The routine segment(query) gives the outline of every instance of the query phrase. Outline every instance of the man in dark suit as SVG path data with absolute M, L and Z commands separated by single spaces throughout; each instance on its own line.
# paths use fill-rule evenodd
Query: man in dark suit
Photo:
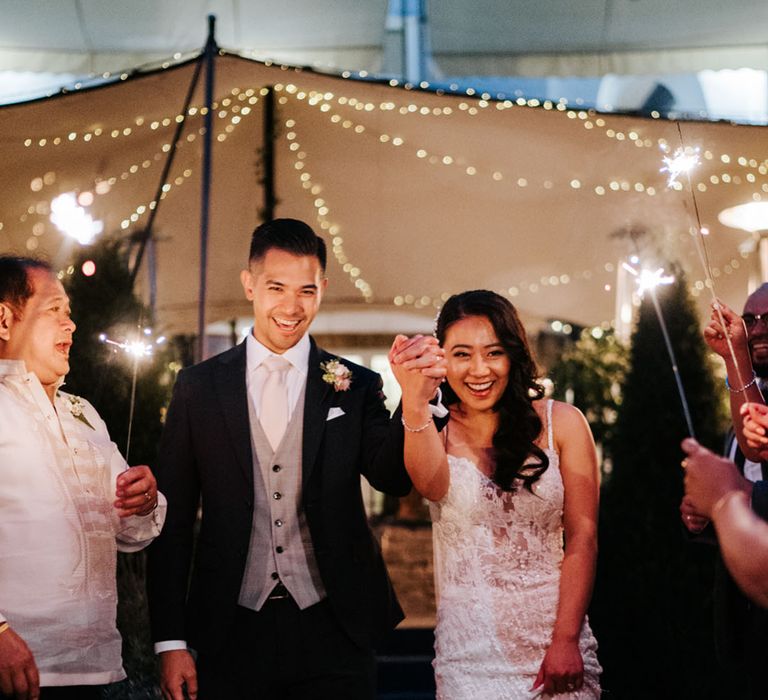
M 716 651 L 720 662 L 734 680 L 733 694 L 755 699 L 768 697 L 768 680 L 764 670 L 768 661 L 768 612 L 751 602 L 741 591 L 729 573 L 721 557 L 717 557 L 713 602 Z M 744 324 L 739 330 L 745 329 L 749 356 L 754 374 L 741 372 L 742 382 L 750 387 L 756 384 L 764 392 L 768 376 L 768 284 L 764 284 L 746 299 L 741 321 L 734 313 L 733 323 Z M 739 472 L 740 489 L 747 493 L 753 512 L 764 520 L 768 520 L 768 464 L 747 460 L 737 444 L 735 432 L 731 431 L 726 442 L 725 456 L 734 462 Z M 681 505 L 682 520 L 690 532 L 696 534 L 701 541 L 717 542 L 714 530 L 707 519 L 699 515 L 686 495 Z M 730 352 L 725 349 L 723 335 L 718 333 L 719 324 L 713 323 L 705 334 L 707 341 L 714 350 L 725 357 L 730 376 L 734 373 L 730 366 Z M 744 391 L 729 384 L 728 388 L 735 400 L 732 404 L 734 419 L 738 419 L 738 401 L 744 398 Z M 739 334 L 732 340 L 739 356 Z M 730 317 L 728 311 L 724 309 L 723 314 Z
M 153 638 L 160 656 L 161 687 L 167 700 L 182 700 L 184 687 L 191 698 L 211 699 L 332 698 L 359 700 L 374 697 L 374 643 L 403 618 L 376 542 L 368 526 L 360 490 L 361 473 L 378 490 L 405 496 L 411 487 L 403 462 L 403 425 L 399 414 L 391 418 L 383 403 L 381 378 L 370 370 L 335 357 L 318 348 L 308 333 L 327 284 L 325 243 L 304 222 L 282 218 L 259 226 L 252 236 L 248 269 L 240 273 L 244 291 L 253 308 L 254 327 L 244 343 L 180 373 L 166 419 L 157 471 L 158 485 L 169 498 L 168 517 L 162 534 L 150 551 L 148 585 Z M 416 337 L 408 347 L 408 362 L 424 370 L 402 392 L 424 392 L 442 373 L 443 354 L 434 337 Z M 196 546 L 192 538 L 202 498 L 202 518 Z M 188 649 L 197 651 L 196 664 Z

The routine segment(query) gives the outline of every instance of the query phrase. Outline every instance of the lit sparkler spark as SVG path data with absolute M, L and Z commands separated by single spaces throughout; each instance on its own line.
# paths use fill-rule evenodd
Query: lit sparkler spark
M 661 285 L 668 285 L 673 283 L 675 279 L 674 276 L 664 274 L 663 267 L 653 271 L 644 268 L 639 271 L 627 263 L 622 263 L 623 267 L 635 277 L 639 295 L 643 296 L 646 291 L 655 290 L 655 288 Z
M 690 175 L 690 172 L 700 163 L 699 152 L 699 148 L 692 148 L 685 149 L 681 147 L 675 150 L 672 155 L 665 155 L 662 159 L 664 166 L 660 171 L 668 173 L 667 187 L 672 187 L 681 175 Z M 669 152 L 666 148 L 664 152 Z
M 150 338 L 152 331 L 150 328 L 143 328 L 142 333 L 146 340 L 139 338 L 126 341 L 117 341 L 110 338 L 104 333 L 99 335 L 99 340 L 104 343 L 112 346 L 123 351 L 137 360 L 143 357 L 148 357 L 153 355 L 155 347 L 163 344 L 167 340 L 163 335 L 153 340 Z
M 643 268 L 639 271 L 631 265 L 625 262 L 621 266 L 635 277 L 638 288 L 638 292 L 642 297 L 647 290 L 650 295 L 658 322 L 661 329 L 674 377 L 689 435 L 695 437 L 691 416 L 674 351 L 662 311 L 656 293 L 656 288 L 662 285 L 668 285 L 673 283 L 675 279 L 673 275 L 665 275 L 662 267 L 653 271 Z M 633 263 L 638 263 L 639 259 L 635 255 L 631 259 Z
M 135 411 L 135 402 L 139 360 L 153 355 L 155 347 L 162 345 L 166 340 L 164 335 L 152 340 L 152 328 L 140 328 L 139 337 L 126 341 L 117 341 L 110 338 L 103 332 L 99 336 L 100 341 L 115 348 L 115 351 L 121 350 L 131 357 L 133 366 L 128 428 L 125 455 L 125 460 L 127 465 L 129 460 L 133 420 Z

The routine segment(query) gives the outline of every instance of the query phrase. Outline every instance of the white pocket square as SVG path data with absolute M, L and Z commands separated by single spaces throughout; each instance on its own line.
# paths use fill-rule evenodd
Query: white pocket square
M 330 407 L 326 420 L 329 421 L 344 415 L 345 413 L 341 408 L 337 407 Z

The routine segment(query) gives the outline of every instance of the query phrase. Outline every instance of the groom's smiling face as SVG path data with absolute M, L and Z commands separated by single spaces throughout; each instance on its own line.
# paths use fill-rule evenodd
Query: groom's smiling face
M 327 284 L 318 258 L 314 256 L 297 255 L 272 247 L 261 261 L 253 263 L 241 273 L 241 279 L 247 300 L 252 302 L 254 317 L 254 337 L 273 352 L 281 354 L 295 345 L 308 330 L 319 309 L 321 298 Z

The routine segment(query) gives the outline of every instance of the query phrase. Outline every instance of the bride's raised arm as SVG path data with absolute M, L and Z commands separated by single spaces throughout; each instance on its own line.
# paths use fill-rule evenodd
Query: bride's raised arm
M 402 390 L 402 420 L 405 432 L 404 449 L 405 464 L 415 488 L 421 495 L 431 501 L 438 501 L 446 494 L 449 484 L 449 474 L 446 454 L 443 443 L 437 431 L 429 405 L 445 375 L 444 353 L 433 336 L 416 336 L 409 338 L 399 334 L 395 339 L 389 353 L 390 366 Z

